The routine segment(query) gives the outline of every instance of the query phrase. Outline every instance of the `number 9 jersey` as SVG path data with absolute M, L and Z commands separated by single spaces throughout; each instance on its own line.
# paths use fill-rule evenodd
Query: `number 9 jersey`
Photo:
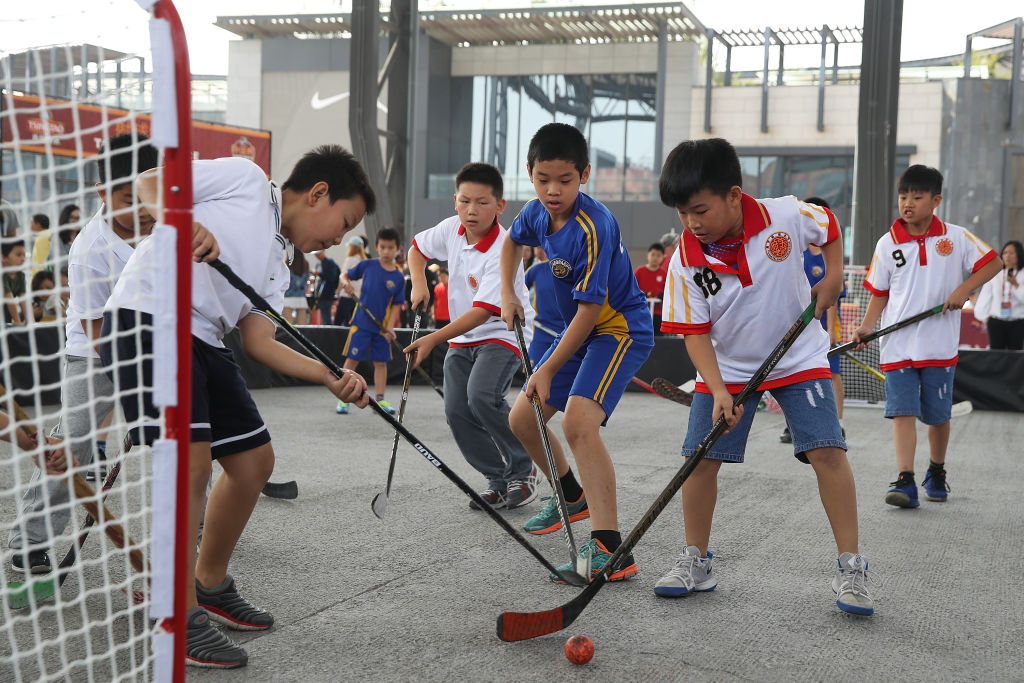
M 840 238 L 838 223 L 830 210 L 791 197 L 756 200 L 746 194 L 742 195 L 743 233 L 735 266 L 728 265 L 705 252 L 698 239 L 685 230 L 670 261 L 665 287 L 662 328 L 663 332 L 687 335 L 710 334 L 722 377 L 731 393 L 737 393 L 757 370 L 774 344 L 785 334 L 811 301 L 810 288 L 803 265 L 803 253 L 810 244 L 822 246 Z M 829 379 L 828 334 L 818 325 L 806 328 L 759 389 L 769 389 L 811 379 Z M 708 392 L 699 375 L 696 391 Z

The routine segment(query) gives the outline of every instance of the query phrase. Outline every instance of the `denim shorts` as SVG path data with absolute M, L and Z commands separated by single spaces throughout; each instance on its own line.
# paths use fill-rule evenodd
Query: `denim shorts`
M 904 368 L 885 372 L 886 405 L 884 414 L 886 418 L 905 416 L 914 416 L 924 423 L 932 426 L 944 424 L 951 419 L 952 395 L 956 365 L 945 367 Z
M 807 462 L 805 452 L 819 448 L 834 447 L 846 450 L 846 445 L 839 422 L 832 384 L 829 379 L 811 379 L 785 386 L 771 388 L 771 393 L 782 408 L 792 435 L 795 456 L 803 462 Z M 743 462 L 749 431 L 763 391 L 756 391 L 744 405 L 744 413 L 739 423 L 717 440 L 705 458 L 727 462 Z M 711 418 L 714 403 L 711 394 L 695 393 L 691 408 L 687 432 L 682 449 L 683 457 L 693 455 L 700 442 L 713 426 Z

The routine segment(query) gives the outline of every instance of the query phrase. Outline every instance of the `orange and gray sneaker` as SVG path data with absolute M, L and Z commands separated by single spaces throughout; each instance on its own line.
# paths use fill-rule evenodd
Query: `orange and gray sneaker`
M 552 496 L 541 499 L 547 501 L 544 507 L 524 524 L 523 529 L 531 534 L 540 535 L 551 533 L 562 528 L 562 522 L 556 497 Z M 576 502 L 567 502 L 566 506 L 570 522 L 574 522 L 589 518 L 590 514 L 584 493 Z
M 579 548 L 579 557 L 584 558 L 589 554 L 591 570 L 589 579 L 593 581 L 601 572 L 613 555 L 598 539 L 590 539 L 588 543 Z M 619 560 L 618 567 L 614 569 L 608 578 L 609 581 L 619 581 L 629 579 L 639 572 L 633 556 L 629 553 Z M 557 568 L 560 572 L 571 573 L 577 571 L 572 563 L 567 563 Z M 567 583 L 557 575 L 549 573 L 550 581 L 558 583 Z

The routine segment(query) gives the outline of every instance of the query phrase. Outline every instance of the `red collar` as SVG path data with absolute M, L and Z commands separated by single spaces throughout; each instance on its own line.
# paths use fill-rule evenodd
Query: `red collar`
M 500 231 L 500 225 L 496 219 L 488 233 L 476 243 L 473 247 L 479 251 L 485 253 L 489 250 L 497 238 Z M 466 227 L 460 223 L 458 234 L 461 236 L 466 234 Z
M 771 223 L 771 218 L 764 206 L 755 199 L 744 193 L 741 198 L 741 206 L 743 217 L 743 241 L 744 245 L 752 237 L 767 228 Z M 698 238 L 684 230 L 679 242 L 680 256 L 684 266 L 709 265 Z
M 906 228 L 906 223 L 904 219 L 900 218 L 895 221 L 890 229 L 890 235 L 896 244 L 910 242 L 932 236 L 940 236 L 946 234 L 947 230 L 945 223 L 933 215 L 928 231 L 922 235 L 911 235 Z

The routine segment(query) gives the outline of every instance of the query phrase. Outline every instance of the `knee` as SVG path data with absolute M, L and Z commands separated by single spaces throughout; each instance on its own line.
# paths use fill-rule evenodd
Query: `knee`
M 538 435 L 536 421 L 531 409 L 522 401 L 517 400 L 510 412 L 508 418 L 510 427 L 514 435 L 522 442 L 529 440 L 531 436 L 535 437 Z
M 587 444 L 588 440 L 595 436 L 596 432 L 591 424 L 586 419 L 580 419 L 577 415 L 567 411 L 562 424 L 563 433 L 568 444 L 574 453 L 580 452 L 579 449 Z
M 261 487 L 268 481 L 272 475 L 275 464 L 275 456 L 271 445 L 269 443 L 257 449 L 258 453 L 254 454 L 251 475 Z
M 817 448 L 806 452 L 805 455 L 815 471 L 833 471 L 847 467 L 848 463 L 846 452 L 840 448 L 832 447 L 825 448 Z

